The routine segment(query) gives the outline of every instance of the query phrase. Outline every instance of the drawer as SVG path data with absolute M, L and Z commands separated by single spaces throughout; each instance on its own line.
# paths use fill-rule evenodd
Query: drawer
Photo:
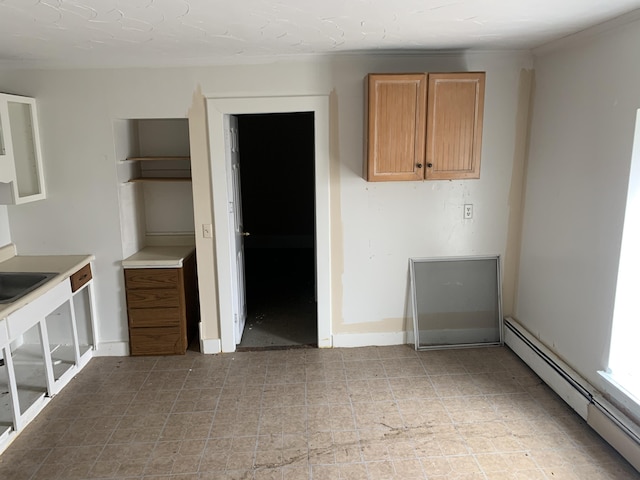
M 92 279 L 91 265 L 87 264 L 75 273 L 71 275 L 70 279 L 72 292 L 75 292 Z
M 154 308 L 128 309 L 129 325 L 131 327 L 155 327 L 176 326 L 180 326 L 181 322 L 180 308 L 171 307 L 169 308 Z
M 124 269 L 126 286 L 127 289 L 146 289 L 177 288 L 180 282 L 178 269 L 167 269 L 162 268 L 158 269 Z
M 186 349 L 179 327 L 153 327 L 149 328 L 130 328 L 130 347 L 131 355 L 154 355 L 177 354 L 184 354 Z
M 140 289 L 136 290 L 127 290 L 127 304 L 129 309 L 146 308 L 179 307 L 180 305 L 180 296 L 177 289 Z

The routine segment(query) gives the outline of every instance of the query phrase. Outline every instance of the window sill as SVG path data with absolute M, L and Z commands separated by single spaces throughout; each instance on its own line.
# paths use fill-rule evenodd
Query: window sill
M 611 372 L 603 371 L 598 371 L 599 375 L 604 379 L 603 386 L 604 393 L 608 394 L 614 400 L 632 416 L 637 420 L 640 420 L 640 399 L 623 387 L 622 385 Z

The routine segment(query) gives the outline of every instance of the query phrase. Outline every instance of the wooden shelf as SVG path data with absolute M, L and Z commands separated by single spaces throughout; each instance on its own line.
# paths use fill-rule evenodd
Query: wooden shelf
M 183 161 L 189 161 L 191 156 L 146 156 L 144 157 L 130 157 L 125 160 L 130 161 L 172 161 L 176 160 Z
M 144 176 L 132 178 L 127 182 L 191 182 L 190 169 L 184 168 L 156 168 L 146 171 L 143 168 L 142 175 L 154 175 L 158 174 L 166 176 Z M 144 162 L 183 161 L 187 162 L 191 160 L 189 156 L 145 156 L 143 157 L 130 157 L 125 160 L 125 162 L 136 162 L 140 161 Z
M 141 177 L 137 178 L 129 179 L 129 182 L 186 182 L 190 182 L 192 181 L 191 177 Z

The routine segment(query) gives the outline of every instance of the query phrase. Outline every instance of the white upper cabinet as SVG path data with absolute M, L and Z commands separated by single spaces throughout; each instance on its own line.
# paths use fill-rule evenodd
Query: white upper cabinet
M 21 96 L 0 93 L 0 204 L 19 204 L 44 199 L 45 191 L 36 105 L 35 99 Z

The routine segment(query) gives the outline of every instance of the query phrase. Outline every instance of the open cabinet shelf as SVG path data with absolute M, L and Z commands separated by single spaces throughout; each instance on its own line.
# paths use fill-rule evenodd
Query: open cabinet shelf
M 142 182 L 187 182 L 191 181 L 190 156 L 164 156 L 155 155 L 151 156 L 135 156 L 127 157 L 124 162 L 136 163 L 141 162 L 145 166 L 135 170 L 136 172 L 128 181 L 129 183 Z
M 191 177 L 140 177 L 136 178 L 133 178 L 129 180 L 130 183 L 143 182 L 190 182 L 192 181 Z
M 115 153 L 117 164 L 121 233 L 123 260 L 151 245 L 178 245 L 193 244 L 195 231 L 189 128 L 188 118 L 133 118 L 115 120 L 113 126 Z
M 130 161 L 190 161 L 190 156 L 145 156 L 141 157 L 129 157 L 125 160 Z
M 41 353 L 38 358 L 33 356 L 34 349 L 39 349 L 41 345 L 31 345 L 25 348 L 20 347 L 12 353 L 13 367 L 15 378 L 15 392 L 17 396 L 20 420 L 22 424 L 15 428 L 18 430 L 31 419 L 36 416 L 39 410 L 43 407 L 47 400 L 47 385 L 45 364 Z M 14 429 L 15 421 L 13 414 L 13 401 L 9 376 L 6 366 L 0 370 L 0 425 L 12 427 L 7 433 Z

